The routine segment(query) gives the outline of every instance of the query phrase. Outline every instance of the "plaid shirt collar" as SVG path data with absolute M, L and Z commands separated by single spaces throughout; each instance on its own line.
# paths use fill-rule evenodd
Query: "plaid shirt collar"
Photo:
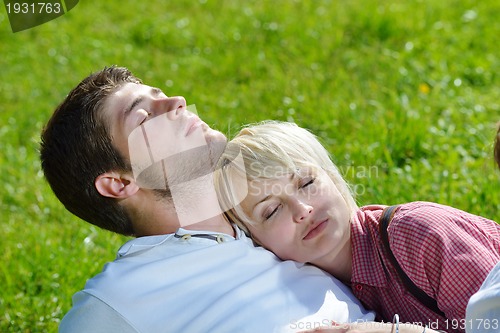
M 378 230 L 378 220 L 384 206 L 380 206 L 380 209 L 371 209 L 367 211 L 361 209 L 357 211 L 352 220 L 351 229 L 353 260 L 351 283 L 352 285 L 359 284 L 363 284 L 372 286 L 385 288 L 388 282 L 382 262 L 378 252 L 381 242 Z

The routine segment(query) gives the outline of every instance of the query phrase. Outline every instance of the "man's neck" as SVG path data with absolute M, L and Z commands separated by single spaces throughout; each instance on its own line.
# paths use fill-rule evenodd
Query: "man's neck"
M 222 233 L 235 237 L 235 231 L 232 225 L 225 219 L 223 215 L 219 215 L 212 218 L 206 220 L 199 223 L 193 224 L 186 226 L 180 226 L 187 230 L 206 231 Z
M 231 236 L 235 236 L 235 232 L 231 224 L 227 221 L 222 213 L 214 213 L 212 218 L 201 218 L 192 220 L 192 223 L 185 219 L 179 219 L 178 213 L 172 202 L 159 200 L 149 191 L 144 191 L 139 195 L 126 200 L 135 201 L 130 204 L 136 207 L 141 207 L 141 209 L 135 209 L 130 218 L 134 221 L 134 228 L 136 233 L 136 237 L 158 235 L 175 233 L 179 227 L 189 230 L 209 231 L 219 233 L 223 233 Z M 213 204 L 218 206 L 218 202 Z

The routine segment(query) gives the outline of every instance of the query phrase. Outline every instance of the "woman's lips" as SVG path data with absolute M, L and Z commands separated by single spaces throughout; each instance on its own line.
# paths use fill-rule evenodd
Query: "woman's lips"
M 328 222 L 328 220 L 324 220 L 311 229 L 306 235 L 303 239 L 304 240 L 312 239 L 313 238 L 320 234 L 326 227 Z

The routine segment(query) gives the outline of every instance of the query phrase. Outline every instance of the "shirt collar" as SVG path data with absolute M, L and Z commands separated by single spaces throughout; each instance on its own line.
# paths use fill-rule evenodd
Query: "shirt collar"
M 241 229 L 236 226 L 235 224 L 231 223 L 231 225 L 233 228 L 235 232 L 236 237 L 234 237 L 224 233 L 215 232 L 211 231 L 189 230 L 183 228 L 179 228 L 176 232 L 175 234 L 182 236 L 187 235 L 200 235 L 202 234 L 218 236 L 219 235 L 224 238 L 224 241 L 230 241 L 242 238 L 243 233 Z
M 217 236 L 222 237 L 224 242 L 232 241 L 240 239 L 245 239 L 245 236 L 242 230 L 235 225 L 231 224 L 235 232 L 236 237 L 231 236 L 227 234 L 210 231 L 188 230 L 183 228 L 179 228 L 174 234 L 167 234 L 161 235 L 147 236 L 136 238 L 131 240 L 126 243 L 118 250 L 117 257 L 121 257 L 135 253 L 141 251 L 147 250 L 154 247 L 159 245 L 169 239 L 175 238 L 176 234 L 181 236 L 188 235 L 195 235 L 199 234 L 214 235 L 217 239 Z M 207 242 L 214 242 L 210 239 L 206 239 Z M 205 240 L 199 239 L 203 242 Z
M 353 264 L 351 282 L 353 284 L 360 283 L 376 287 L 387 287 L 387 278 L 379 254 L 380 237 L 378 231 L 378 220 L 375 216 L 381 215 L 378 212 L 374 214 L 372 209 L 364 211 L 362 207 L 354 216 L 352 220 L 351 232 L 353 259 Z

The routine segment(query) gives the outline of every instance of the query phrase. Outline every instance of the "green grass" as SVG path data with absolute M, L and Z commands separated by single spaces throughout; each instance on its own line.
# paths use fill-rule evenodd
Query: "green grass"
M 55 20 L 35 28 L 14 34 L 10 30 L 5 10 L 0 9 L 0 181 L 3 185 L 0 194 L 0 220 L 2 231 L 0 246 L 0 332 L 54 332 L 64 313 L 70 309 L 72 294 L 81 289 L 87 279 L 100 271 L 105 262 L 113 260 L 117 249 L 126 239 L 97 229 L 72 216 L 59 204 L 44 181 L 37 157 L 39 133 L 53 110 L 71 88 L 89 73 L 111 64 L 127 66 L 147 83 L 161 88 L 169 95 L 184 95 L 208 123 L 230 135 L 234 135 L 243 124 L 268 119 L 290 120 L 310 129 L 320 136 L 344 174 L 355 185 L 359 204 L 378 203 L 392 204 L 413 200 L 428 200 L 450 205 L 500 221 L 500 174 L 494 167 L 491 152 L 496 123 L 500 118 L 500 91 L 498 45 L 500 6 L 496 0 L 388 1 L 361 0 L 315 1 L 117 1 L 82 1 L 72 11 Z

